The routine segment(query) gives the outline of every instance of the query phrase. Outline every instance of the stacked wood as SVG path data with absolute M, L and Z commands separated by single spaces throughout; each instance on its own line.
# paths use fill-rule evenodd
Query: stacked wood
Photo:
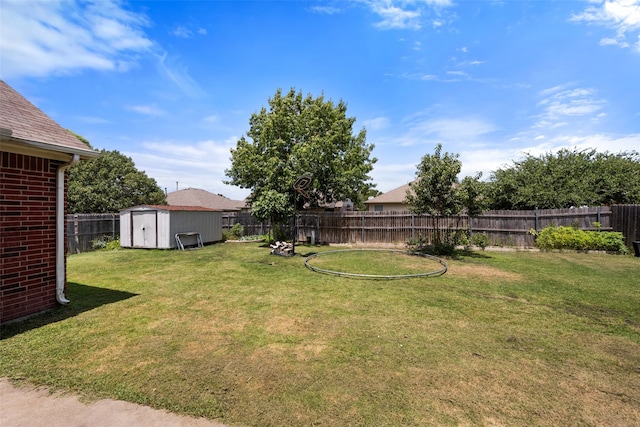
M 293 254 L 294 248 L 293 244 L 281 241 L 276 241 L 275 244 L 271 244 L 270 246 L 272 249 L 271 254 L 283 256 L 292 256 Z

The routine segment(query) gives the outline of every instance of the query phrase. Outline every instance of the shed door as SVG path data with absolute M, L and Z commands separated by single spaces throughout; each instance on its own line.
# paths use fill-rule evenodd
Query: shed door
M 132 247 L 153 248 L 157 248 L 157 211 L 148 211 L 138 212 L 132 211 Z

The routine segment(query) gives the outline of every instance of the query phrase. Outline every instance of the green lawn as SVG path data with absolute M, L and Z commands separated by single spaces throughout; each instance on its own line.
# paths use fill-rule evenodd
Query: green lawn
M 301 256 L 286 258 L 269 255 L 269 249 L 253 244 L 217 244 L 198 251 L 125 250 L 74 255 L 68 258 L 68 295 L 71 305 L 17 324 L 3 326 L 0 347 L 0 376 L 81 394 L 89 399 L 108 397 L 136 402 L 181 413 L 213 418 L 232 426 L 259 426 L 542 425 L 640 425 L 640 259 L 628 256 L 575 253 L 482 252 L 447 259 L 448 273 L 438 277 L 390 280 L 364 280 L 318 274 L 306 269 Z M 358 268 L 364 260 L 340 261 L 340 268 Z M 336 248 L 296 247 L 299 254 Z M 331 269 L 331 257 L 319 257 L 324 268 Z M 371 264 L 393 262 L 391 257 Z

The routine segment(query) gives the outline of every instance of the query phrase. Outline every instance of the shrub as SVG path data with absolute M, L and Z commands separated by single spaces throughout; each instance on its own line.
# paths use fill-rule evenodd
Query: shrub
M 242 237 L 244 230 L 243 224 L 237 223 L 231 227 L 231 229 L 223 231 L 223 239 L 226 240 L 238 240 Z
M 623 233 L 617 232 L 586 231 L 569 227 L 562 227 L 550 226 L 540 231 L 536 240 L 536 245 L 543 250 L 560 250 L 567 249 L 587 251 L 590 250 L 597 250 L 620 253 L 627 253 L 628 249 L 624 243 Z
M 102 235 L 91 241 L 91 246 L 93 250 L 114 250 L 120 248 L 120 239 L 115 239 L 110 235 Z
M 113 250 L 119 250 L 120 248 L 120 240 L 118 239 L 114 239 L 116 240 L 112 240 L 106 244 L 104 250 L 112 251 Z
M 472 244 L 479 247 L 484 251 L 486 247 L 489 243 L 489 239 L 486 233 L 477 233 L 473 235 L 472 240 Z

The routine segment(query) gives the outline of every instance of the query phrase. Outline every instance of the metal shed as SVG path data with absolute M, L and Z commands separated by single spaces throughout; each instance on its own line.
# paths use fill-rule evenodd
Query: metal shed
M 175 206 L 143 205 L 120 210 L 120 247 L 135 248 L 151 248 L 170 249 L 180 247 L 175 235 L 180 236 L 185 246 L 197 244 L 200 236 L 200 242 L 205 244 L 222 241 L 222 229 L 221 212 L 213 209 L 195 206 Z

